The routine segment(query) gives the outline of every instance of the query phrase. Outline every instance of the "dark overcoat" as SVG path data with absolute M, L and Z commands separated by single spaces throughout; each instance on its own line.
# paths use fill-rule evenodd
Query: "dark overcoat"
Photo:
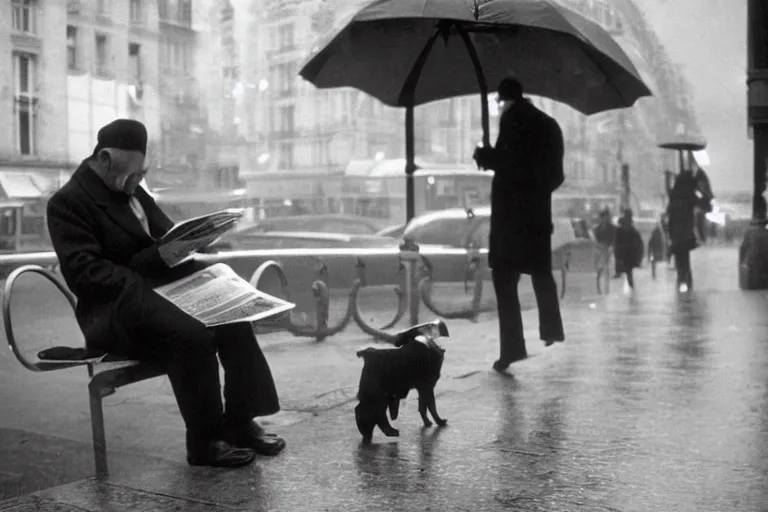
M 699 243 L 696 234 L 697 223 L 696 216 L 697 209 L 707 212 L 711 211 L 711 201 L 714 197 L 708 178 L 704 172 L 700 170 L 695 173 L 691 172 L 682 172 L 676 177 L 674 185 L 669 196 L 669 203 L 667 208 L 670 243 L 670 250 L 692 250 L 698 247 Z
M 193 259 L 170 270 L 160 257 L 155 241 L 174 225 L 142 187 L 138 187 L 135 195 L 144 208 L 152 237 L 146 233 L 130 207 L 127 194 L 111 191 L 84 161 L 66 184 L 50 198 L 47 209 L 48 227 L 55 251 L 59 260 L 62 274 L 69 288 L 77 297 L 76 318 L 89 348 L 130 355 L 136 353 L 135 337 L 139 332 L 151 340 L 155 336 L 165 336 L 169 329 L 176 331 L 199 330 L 203 324 L 183 313 L 151 289 L 186 276 L 207 266 Z
M 520 100 L 501 115 L 498 137 L 491 158 L 490 168 L 495 171 L 492 185 L 491 204 L 491 227 L 489 245 L 489 265 L 494 269 L 503 269 L 527 274 L 551 269 L 552 253 L 551 238 L 553 231 L 551 195 L 564 181 L 563 163 L 564 145 L 562 132 L 556 120 L 539 110 L 529 100 Z
M 633 225 L 622 222 L 616 230 L 614 254 L 615 258 L 616 273 L 627 272 L 640 266 L 644 255 L 644 245 L 641 234 Z

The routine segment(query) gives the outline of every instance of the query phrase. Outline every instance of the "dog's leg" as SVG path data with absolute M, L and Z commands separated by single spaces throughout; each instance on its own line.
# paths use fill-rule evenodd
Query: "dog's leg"
M 372 438 L 373 430 L 376 424 L 376 420 L 371 411 L 370 404 L 365 404 L 361 402 L 355 408 L 355 413 L 356 423 L 359 431 L 363 437 L 363 440 L 366 444 L 370 442 Z
M 387 417 L 387 403 L 383 402 L 380 406 L 377 406 L 377 412 L 376 416 L 377 420 L 377 424 L 381 430 L 386 436 L 391 437 L 399 437 L 399 431 L 391 426 Z
M 392 420 L 397 419 L 399 412 L 400 399 L 395 396 L 391 396 L 389 400 L 389 406 L 390 416 Z
M 439 416 L 436 410 L 436 405 L 434 393 L 434 388 L 430 387 L 426 387 L 418 389 L 419 397 L 419 412 L 426 427 L 432 426 L 432 423 L 426 415 L 428 409 L 438 426 L 445 426 L 448 422 Z

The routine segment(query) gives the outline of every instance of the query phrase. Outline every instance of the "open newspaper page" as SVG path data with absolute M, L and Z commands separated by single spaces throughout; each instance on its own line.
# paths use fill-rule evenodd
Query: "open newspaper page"
M 244 214 L 245 210 L 241 208 L 234 208 L 211 213 L 183 221 L 178 223 L 159 239 L 159 243 L 162 244 L 180 240 L 190 241 L 195 239 L 202 238 L 215 234 L 220 235 L 234 226 L 235 222 L 241 218 Z
M 239 276 L 227 264 L 219 263 L 167 285 L 155 288 L 156 292 L 208 327 L 213 326 L 245 321 L 253 322 L 284 313 L 294 308 L 296 305 L 260 291 Z
M 176 225 L 158 240 L 158 244 L 173 248 L 173 252 L 169 256 L 169 265 L 174 267 L 191 259 L 196 252 L 206 247 L 216 240 L 224 233 L 234 227 L 244 214 L 244 209 L 227 209 L 184 221 Z

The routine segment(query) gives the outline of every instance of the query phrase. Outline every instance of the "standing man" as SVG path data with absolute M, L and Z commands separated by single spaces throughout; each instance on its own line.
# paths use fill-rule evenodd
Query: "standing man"
M 551 195 L 564 181 L 563 163 L 564 147 L 562 132 L 555 120 L 539 110 L 528 100 L 524 98 L 522 85 L 516 79 L 506 78 L 500 83 L 497 100 L 502 109 L 498 139 L 494 148 L 478 148 L 475 153 L 475 159 L 481 168 L 494 170 L 491 199 L 491 225 L 489 247 L 489 259 L 497 300 L 500 328 L 500 357 L 492 367 L 502 373 L 512 363 L 526 358 L 527 354 L 517 285 L 521 274 L 531 275 L 539 313 L 539 326 L 540 338 L 547 346 L 565 340 L 556 286 L 551 269 L 552 256 L 551 237 L 554 231 L 551 208 Z
M 148 172 L 145 166 L 147 132 L 143 124 L 134 120 L 118 119 L 98 131 L 98 143 L 92 155 L 82 162 L 69 181 L 50 200 L 47 208 L 49 232 L 67 285 L 77 297 L 76 317 L 89 349 L 136 358 L 165 366 L 186 428 L 187 459 L 189 464 L 219 467 L 240 467 L 251 463 L 257 454 L 276 455 L 286 446 L 283 439 L 265 432 L 252 418 L 279 412 L 279 402 L 270 369 L 249 323 L 238 323 L 208 328 L 156 293 L 152 289 L 188 275 L 206 266 L 193 260 L 172 268 L 166 263 L 175 247 L 159 246 L 156 241 L 174 225 L 139 184 Z M 217 354 L 225 371 L 224 392 L 226 411 L 222 403 Z

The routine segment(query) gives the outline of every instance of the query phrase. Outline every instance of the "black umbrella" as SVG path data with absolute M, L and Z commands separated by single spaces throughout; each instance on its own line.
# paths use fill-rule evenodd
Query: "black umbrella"
M 489 146 L 488 84 L 495 89 L 503 78 L 512 75 L 519 79 L 527 92 L 563 102 L 586 114 L 631 106 L 640 97 L 651 94 L 629 58 L 605 30 L 575 12 L 545 0 L 490 0 L 484 3 L 468 0 L 376 0 L 346 17 L 326 39 L 312 50 L 312 54 L 300 71 L 301 76 L 320 88 L 353 87 L 372 95 L 387 105 L 406 107 L 406 134 L 407 221 L 414 217 L 414 107 L 435 100 L 476 93 L 479 87 L 482 98 L 483 144 Z

